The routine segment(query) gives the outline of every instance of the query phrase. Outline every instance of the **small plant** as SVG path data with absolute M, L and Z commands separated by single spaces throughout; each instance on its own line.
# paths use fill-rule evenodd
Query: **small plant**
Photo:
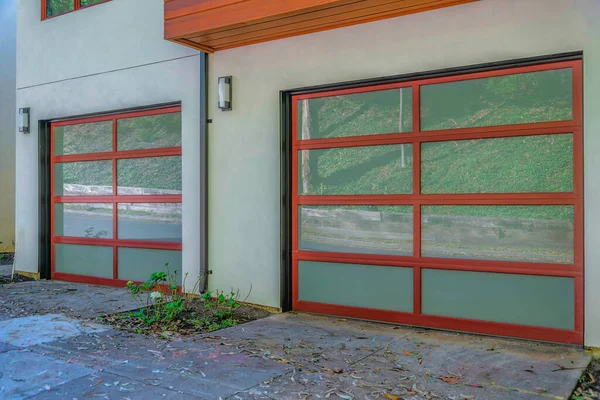
M 209 291 L 205 292 L 202 296 L 202 300 L 204 300 L 204 307 L 209 312 L 212 317 L 212 320 L 208 327 L 210 331 L 216 330 L 235 325 L 234 313 L 241 305 L 239 302 L 239 292 L 230 292 L 227 296 L 224 292 L 216 290 L 213 300 L 213 292 Z
M 147 281 L 139 284 L 129 281 L 125 287 L 140 308 L 136 311 L 125 312 L 109 319 L 119 324 L 125 324 L 129 321 L 135 321 L 135 331 L 146 331 L 150 329 L 155 332 L 160 330 L 164 335 L 166 331 L 191 328 L 206 331 L 212 331 L 233 326 L 237 323 L 235 316 L 236 311 L 242 306 L 239 300 L 239 290 L 226 293 L 222 291 L 208 291 L 198 296 L 206 276 L 199 277 L 190 292 L 186 292 L 185 285 L 187 273 L 183 278 L 180 291 L 177 272 L 170 272 L 168 262 L 164 271 L 152 273 Z
M 146 324 L 151 325 L 156 322 L 165 322 L 169 323 L 177 318 L 184 308 L 183 297 L 179 292 L 177 281 L 177 271 L 169 272 L 169 263 L 165 263 L 166 272 L 154 272 L 147 281 L 140 284 L 136 284 L 131 281 L 127 282 L 127 288 L 135 301 L 140 306 L 140 310 L 133 314 L 138 318 Z

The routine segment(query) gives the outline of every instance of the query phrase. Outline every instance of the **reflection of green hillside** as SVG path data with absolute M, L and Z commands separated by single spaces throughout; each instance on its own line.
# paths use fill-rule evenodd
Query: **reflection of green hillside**
M 181 146 L 181 114 L 171 113 L 118 120 L 117 127 L 118 150 L 132 150 Z M 118 186 L 154 189 L 181 190 L 181 157 L 177 156 L 118 160 Z M 83 154 L 93 152 L 104 152 L 112 150 L 112 121 L 96 122 L 55 128 L 55 154 Z M 60 164 L 56 167 L 59 177 L 62 168 L 64 183 L 69 184 L 112 186 L 112 161 L 95 161 Z
M 482 193 L 567 192 L 573 191 L 573 138 L 569 131 L 559 135 L 552 135 L 428 143 L 422 144 L 422 194 Z M 442 129 L 564 120 L 572 119 L 571 69 L 553 71 L 422 87 L 421 108 L 423 129 Z M 412 145 L 404 145 L 404 167 L 402 166 L 401 145 L 313 150 L 299 154 L 299 192 L 310 194 L 391 194 L 411 193 L 412 184 Z M 410 114 L 404 101 L 401 114 L 399 104 L 399 95 L 397 89 L 395 94 L 385 90 L 379 100 L 376 92 L 360 97 L 352 95 L 311 100 L 309 104 L 310 114 L 303 113 L 304 102 L 299 102 L 298 123 L 300 132 L 304 123 L 309 123 L 310 138 L 327 138 L 365 134 L 398 132 L 401 117 L 404 129 Z M 572 219 L 572 207 L 495 207 L 493 212 L 487 208 L 474 206 L 460 209 L 461 215 L 516 218 L 555 219 Z M 450 216 L 454 211 L 451 206 L 444 209 Z

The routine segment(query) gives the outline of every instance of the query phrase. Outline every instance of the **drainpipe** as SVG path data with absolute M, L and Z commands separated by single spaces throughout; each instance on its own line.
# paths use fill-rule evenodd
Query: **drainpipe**
M 202 293 L 206 291 L 208 287 L 208 276 L 213 272 L 208 269 L 208 167 L 208 125 L 209 121 L 208 116 L 208 53 L 200 52 L 200 66 L 199 70 L 200 76 L 200 83 L 199 87 L 200 103 L 200 180 L 199 184 L 200 192 L 200 256 L 200 277 L 204 277 L 198 290 Z

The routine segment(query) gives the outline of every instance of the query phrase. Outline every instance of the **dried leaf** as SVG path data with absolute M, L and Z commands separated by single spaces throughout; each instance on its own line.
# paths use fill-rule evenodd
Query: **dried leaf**
M 402 352 L 403 355 L 406 356 L 412 357 L 413 355 L 413 354 L 404 349 Z
M 361 350 L 370 351 L 372 350 L 368 347 L 366 346 L 360 346 L 359 349 Z
M 439 379 L 449 384 L 453 384 L 454 385 L 459 383 L 459 379 L 458 377 L 450 376 L 440 376 Z
M 489 351 L 494 351 L 495 349 L 496 344 L 492 344 L 492 346 L 491 346 L 486 350 Z
M 472 399 L 476 398 L 476 396 L 461 394 L 460 393 L 460 398 L 463 399 Z
M 384 398 L 392 400 L 401 400 L 401 397 L 396 395 L 388 394 L 390 393 L 385 393 L 383 396 Z

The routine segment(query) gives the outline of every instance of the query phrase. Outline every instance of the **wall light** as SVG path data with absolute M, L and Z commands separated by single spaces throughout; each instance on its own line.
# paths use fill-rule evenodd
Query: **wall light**
M 26 133 L 30 133 L 30 108 L 20 108 L 19 111 L 19 132 Z
M 224 77 L 218 77 L 218 108 L 224 111 L 228 111 L 232 110 L 232 76 L 228 76 Z

